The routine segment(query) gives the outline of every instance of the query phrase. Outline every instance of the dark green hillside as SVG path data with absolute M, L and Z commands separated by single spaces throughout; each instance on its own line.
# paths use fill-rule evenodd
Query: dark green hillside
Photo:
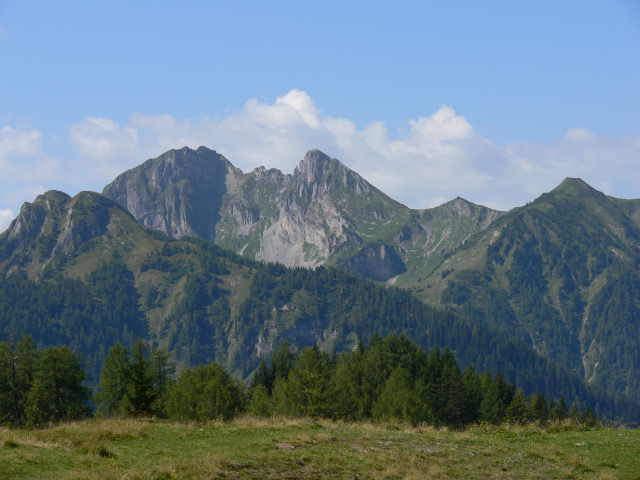
M 628 399 L 638 399 L 640 395 L 640 229 L 637 202 L 613 199 L 593 189 L 579 179 L 566 179 L 559 187 L 524 207 L 517 209 L 502 217 L 485 232 L 466 244 L 445 261 L 427 282 L 431 287 L 417 292 L 431 301 L 452 307 L 472 321 L 490 326 L 519 337 L 547 358 L 574 371 L 591 384 Z
M 2 340 L 19 339 L 25 333 L 31 335 L 41 346 L 66 345 L 82 353 L 87 362 L 87 370 L 91 381 L 97 380 L 104 356 L 111 345 L 117 341 L 129 345 L 139 336 L 147 336 L 148 329 L 138 302 L 139 297 L 135 288 L 133 274 L 120 259 L 108 264 L 102 264 L 82 281 L 67 278 L 59 273 L 51 274 L 37 283 L 16 272 L 0 280 L 0 327 Z
M 15 339 L 28 332 L 40 347 L 66 343 L 89 360 L 89 372 L 94 381 L 107 351 L 117 340 L 128 346 L 140 334 L 154 346 L 168 347 L 181 367 L 216 361 L 241 378 L 250 374 L 285 338 L 298 350 L 316 343 L 327 351 L 353 349 L 360 339 L 368 339 L 374 334 L 403 333 L 422 347 L 450 347 L 461 366 L 472 364 L 477 371 L 502 372 L 508 380 L 529 392 L 545 392 L 549 398 L 563 396 L 570 402 L 589 403 L 600 414 L 638 417 L 635 407 L 627 404 L 613 405 L 603 393 L 587 388 L 579 378 L 534 352 L 528 345 L 478 323 L 473 324 L 449 312 L 428 307 L 407 292 L 383 287 L 333 268 L 295 269 L 247 260 L 202 240 L 186 238 L 175 242 L 141 227 L 117 204 L 97 194 L 85 192 L 73 198 L 65 197 L 58 204 L 48 201 L 51 192 L 22 208 L 25 213 L 43 207 L 43 224 L 60 233 L 49 241 L 54 248 L 38 250 L 38 228 L 17 228 L 30 225 L 30 217 L 22 214 L 0 238 L 3 259 L 0 265 L 0 340 Z

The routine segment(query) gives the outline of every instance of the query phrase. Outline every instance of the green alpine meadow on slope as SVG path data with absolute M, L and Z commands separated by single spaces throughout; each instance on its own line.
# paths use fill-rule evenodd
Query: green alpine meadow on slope
M 383 424 L 334 422 L 274 418 L 263 420 L 244 417 L 231 422 L 179 423 L 149 419 L 104 419 L 68 423 L 36 431 L 0 429 L 0 477 L 4 479 L 71 479 L 78 480 L 155 479 L 315 479 L 338 478 L 379 479 L 517 478 L 522 479 L 640 479 L 640 430 L 620 430 L 613 428 L 585 429 L 566 423 L 549 425 L 546 429 L 535 426 L 475 426 L 463 431 L 451 431 L 392 422 Z

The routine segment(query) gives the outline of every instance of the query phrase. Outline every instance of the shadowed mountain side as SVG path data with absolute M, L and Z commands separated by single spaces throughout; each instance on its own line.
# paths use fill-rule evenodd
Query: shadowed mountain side
M 158 158 L 149 160 L 133 171 L 123 173 L 104 189 L 103 194 L 119 203 L 129 211 L 146 227 L 161 231 L 171 237 L 196 236 L 215 242 L 216 226 L 220 220 L 220 212 L 227 189 L 227 178 L 232 183 L 234 176 L 241 176 L 241 171 L 232 166 L 223 156 L 204 147 L 194 150 L 185 147 L 179 150 L 170 150 Z

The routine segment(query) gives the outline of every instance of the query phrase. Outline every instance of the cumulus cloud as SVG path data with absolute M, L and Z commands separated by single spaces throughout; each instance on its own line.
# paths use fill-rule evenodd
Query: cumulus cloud
M 0 129 L 0 232 L 4 231 L 15 216 L 15 212 L 24 201 L 32 201 L 36 196 L 44 191 L 43 184 L 49 181 L 55 182 L 60 179 L 62 172 L 60 162 L 44 152 L 42 148 L 42 133 L 37 130 L 5 126 Z
M 14 154 L 24 156 L 35 155 L 39 154 L 41 142 L 41 132 L 34 130 L 26 131 L 6 126 L 0 129 L 0 156 L 5 157 Z
M 414 208 L 432 207 L 459 196 L 479 204 L 499 209 L 508 209 L 525 203 L 558 185 L 567 176 L 579 177 L 608 194 L 625 198 L 640 198 L 640 135 L 625 137 L 601 137 L 583 128 L 575 127 L 567 130 L 562 139 L 549 143 L 519 143 L 502 146 L 479 134 L 466 118 L 446 104 L 425 117 L 408 120 L 406 128 L 399 132 L 391 131 L 383 121 L 373 121 L 359 129 L 352 120 L 325 115 L 305 91 L 293 90 L 269 103 L 250 99 L 242 109 L 222 117 L 209 116 L 198 119 L 178 119 L 166 114 L 154 115 L 134 113 L 123 126 L 110 119 L 90 117 L 71 126 L 68 138 L 78 154 L 71 164 L 75 181 L 85 189 L 99 190 L 119 173 L 173 148 L 206 146 L 222 153 L 235 165 L 246 172 L 261 165 L 291 173 L 306 151 L 317 148 L 340 160 L 390 196 Z M 5 168 L 7 153 L 46 160 L 41 151 L 41 134 L 36 131 L 20 131 L 5 127 L 0 132 L 0 167 Z
M 37 182 L 43 179 L 55 177 L 59 169 L 59 162 L 42 151 L 42 135 L 40 131 L 14 128 L 10 126 L 4 126 L 0 130 L 0 184 L 15 184 Z
M 123 166 L 119 160 L 140 154 L 139 147 L 140 141 L 137 129 L 129 126 L 122 126 L 110 119 L 91 117 L 71 126 L 69 133 L 70 140 L 80 155 L 81 159 L 92 162 L 90 168 L 100 174 L 107 175 L 114 175 L 120 172 L 119 168 Z
M 179 120 L 167 115 L 132 114 L 126 127 L 102 119 L 99 128 L 95 128 L 96 119 L 88 119 L 79 125 L 91 123 L 93 127 L 81 129 L 92 132 L 77 143 L 85 154 L 122 168 L 125 161 L 132 167 L 171 148 L 207 146 L 224 153 L 231 162 L 246 171 L 262 165 L 291 172 L 308 149 L 319 148 L 358 172 L 390 196 L 416 208 L 431 207 L 458 196 L 496 208 L 507 209 L 520 205 L 553 188 L 567 176 L 579 176 L 608 193 L 624 196 L 640 196 L 631 189 L 638 179 L 640 164 L 639 137 L 602 138 L 583 128 L 568 129 L 563 139 L 551 144 L 525 143 L 499 146 L 477 132 L 470 123 L 450 106 L 444 105 L 430 115 L 408 121 L 406 133 L 390 132 L 384 122 L 373 121 L 359 130 L 351 120 L 323 114 L 309 95 L 302 90 L 292 90 L 269 104 L 250 99 L 242 110 L 221 118 L 206 117 L 196 120 Z M 74 125 L 71 137 L 80 129 Z

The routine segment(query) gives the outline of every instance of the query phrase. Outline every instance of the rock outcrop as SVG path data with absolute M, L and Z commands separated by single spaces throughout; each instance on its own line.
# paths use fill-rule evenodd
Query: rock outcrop
M 195 236 L 215 242 L 216 226 L 220 219 L 219 214 L 227 188 L 227 182 L 234 184 L 233 176 L 241 176 L 241 171 L 233 166 L 221 155 L 202 146 L 195 151 L 185 147 L 179 150 L 171 150 L 156 159 L 150 159 L 140 166 L 121 175 L 103 190 L 103 194 L 116 201 L 130 212 L 146 227 L 162 231 L 171 237 Z
M 393 278 L 397 285 L 409 283 L 427 275 L 440 263 L 443 254 L 456 248 L 469 237 L 487 227 L 500 213 L 471 203 L 459 198 L 435 209 L 412 210 L 387 196 L 338 160 L 316 150 L 309 151 L 291 175 L 262 167 L 245 174 L 216 151 L 201 147 L 194 151 L 187 148 L 172 150 L 122 174 L 102 192 L 125 207 L 146 227 L 160 230 L 172 237 L 197 236 L 256 260 L 308 267 L 336 264 L 368 278 L 384 281 Z

